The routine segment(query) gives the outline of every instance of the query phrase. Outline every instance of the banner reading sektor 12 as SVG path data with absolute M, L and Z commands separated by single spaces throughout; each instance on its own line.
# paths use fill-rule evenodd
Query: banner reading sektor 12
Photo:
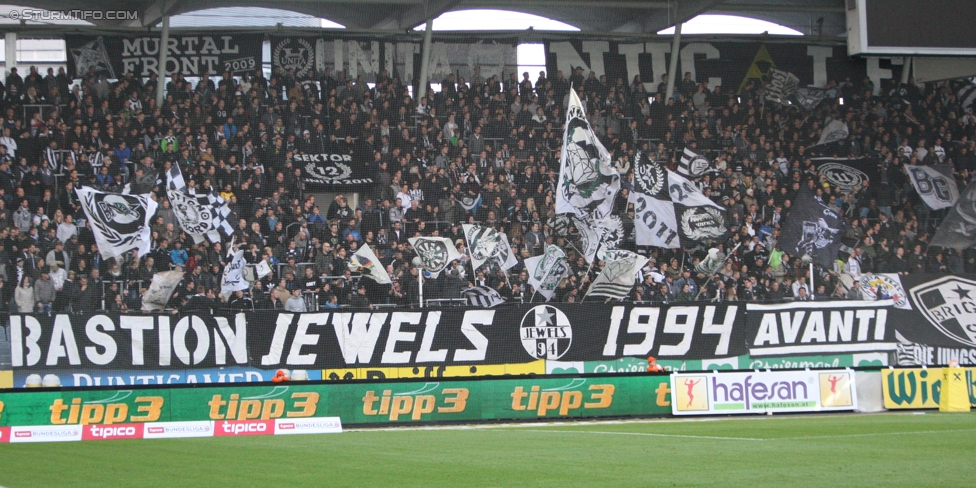
M 594 417 L 663 415 L 670 414 L 668 376 L 607 375 L 582 378 L 530 378 L 429 382 L 425 381 L 386 383 L 299 383 L 253 386 L 235 385 L 189 388 L 113 390 L 69 390 L 59 391 L 25 390 L 0 393 L 0 426 L 58 426 L 136 424 L 151 422 L 235 421 L 254 422 L 285 419 L 296 420 L 338 416 L 344 425 L 394 423 L 411 423 L 571 417 Z

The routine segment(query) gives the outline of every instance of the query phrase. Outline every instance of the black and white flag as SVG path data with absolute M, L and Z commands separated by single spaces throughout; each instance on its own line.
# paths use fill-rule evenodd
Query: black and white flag
M 472 269 L 476 270 L 481 267 L 484 263 L 490 260 L 500 242 L 501 234 L 496 230 L 490 227 L 472 224 L 462 224 L 462 228 L 468 245 L 468 249 L 472 263 Z
M 505 301 L 501 296 L 498 291 L 486 286 L 475 286 L 462 290 L 462 294 L 468 301 L 470 305 L 485 308 L 490 308 L 505 303 Z
M 663 167 L 639 151 L 635 156 L 634 169 L 634 190 L 630 194 L 628 200 L 633 204 L 635 212 L 634 220 L 636 244 L 640 246 L 653 246 L 667 248 L 680 248 L 680 242 L 674 208 L 668 190 L 668 173 Z
M 927 166 L 905 165 L 912 184 L 924 202 L 933 210 L 951 207 L 955 204 L 959 197 L 959 192 L 957 184 L 952 174 L 952 165 Z
M 167 195 L 177 220 L 184 231 L 193 238 L 195 243 L 201 243 L 205 238 L 213 242 L 220 242 L 222 238 L 231 236 L 234 232 L 234 228 L 227 218 L 231 211 L 227 203 L 222 197 L 213 194 L 201 195 L 190 195 L 186 190 L 186 184 L 177 164 L 173 164 L 167 175 Z
M 601 219 L 611 214 L 614 198 L 620 189 L 621 182 L 620 175 L 612 162 L 610 154 L 597 137 L 586 117 L 584 108 L 575 91 L 571 88 L 567 112 L 567 117 L 560 160 L 560 169 L 556 200 L 556 212 L 562 214 L 570 213 L 582 217 Z
M 798 104 L 805 109 L 811 111 L 815 109 L 826 97 L 826 91 L 821 88 L 815 88 L 807 87 L 797 89 L 794 94 L 794 98 Z
M 807 187 L 803 185 L 784 224 L 782 234 L 779 240 L 779 246 L 785 252 L 795 257 L 801 257 L 806 254 L 813 258 L 814 263 L 829 269 L 837 259 L 846 225 L 843 219 L 813 194 Z
M 764 95 L 764 99 L 779 104 L 787 104 L 790 98 L 797 89 L 799 84 L 799 78 L 792 73 L 772 68 L 768 71 L 770 79 L 766 86 Z
M 976 244 L 976 180 L 967 186 L 961 193 L 956 203 L 943 220 L 932 239 L 929 245 L 946 248 L 954 248 L 960 250 L 965 250 Z
M 707 158 L 698 154 L 686 147 L 683 152 L 680 162 L 677 168 L 677 172 L 682 175 L 689 178 L 696 179 L 701 177 L 710 172 L 717 172 L 717 169 L 711 167 L 711 164 Z
M 423 268 L 435 278 L 453 261 L 461 257 L 455 246 L 449 239 L 442 237 L 415 237 L 408 240 L 418 256 L 421 260 Z
M 581 249 L 587 262 L 592 263 L 599 249 L 608 250 L 617 249 L 623 241 L 625 231 L 624 230 L 623 223 L 619 216 L 612 215 L 599 220 L 593 220 L 574 217 L 574 223 L 580 233 Z
M 708 198 L 691 182 L 675 172 L 668 171 L 668 180 L 670 197 L 674 205 L 675 218 L 678 226 L 678 231 L 683 247 L 691 247 L 704 241 L 715 239 L 723 239 L 728 235 L 729 231 L 725 221 L 725 209 Z
M 517 265 L 518 261 L 510 246 L 508 238 L 506 234 L 502 232 L 499 235 L 498 245 L 496 246 L 494 251 L 491 255 L 491 261 L 502 270 L 505 271 Z
M 832 120 L 822 131 L 821 137 L 816 145 L 823 145 L 847 139 L 849 135 L 849 128 L 845 121 L 839 120 Z
M 606 264 L 601 272 L 590 286 L 586 297 L 599 296 L 620 299 L 626 298 L 636 283 L 636 275 L 648 261 L 648 258 L 629 251 L 618 250 L 605 253 L 602 257 Z
M 525 259 L 524 263 L 528 274 L 528 281 L 538 293 L 544 297 L 546 301 L 550 300 L 560 282 L 569 271 L 565 253 L 558 246 L 547 246 L 541 255 Z
M 110 259 L 135 249 L 139 258 L 150 252 L 151 241 L 150 221 L 157 208 L 157 203 L 147 195 L 124 195 L 103 192 L 88 188 L 76 188 L 76 192 L 91 226 L 99 252 L 104 259 Z

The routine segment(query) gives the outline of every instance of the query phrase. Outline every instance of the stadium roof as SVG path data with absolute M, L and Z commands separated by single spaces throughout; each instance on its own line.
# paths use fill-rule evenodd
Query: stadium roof
M 449 11 L 473 9 L 498 9 L 535 14 L 579 27 L 584 32 L 614 32 L 624 34 L 652 34 L 701 14 L 731 14 L 755 18 L 790 26 L 805 26 L 801 30 L 830 37 L 842 36 L 846 30 L 844 0 L 668 0 L 658 1 L 636 0 L 147 0 L 87 0 L 84 8 L 96 10 L 135 10 L 139 12 L 138 20 L 101 20 L 92 22 L 98 27 L 144 27 L 157 25 L 164 15 L 175 15 L 213 8 L 249 6 L 288 10 L 331 20 L 352 29 L 403 32 Z M 55 11 L 66 9 L 64 0 L 17 0 L 18 5 Z

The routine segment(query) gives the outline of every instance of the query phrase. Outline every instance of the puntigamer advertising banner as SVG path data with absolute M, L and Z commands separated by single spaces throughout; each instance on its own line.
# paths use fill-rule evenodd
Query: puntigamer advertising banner
M 756 414 L 763 414 L 769 412 L 802 412 L 856 410 L 857 406 L 854 372 L 850 370 L 819 370 L 809 371 L 727 372 L 695 374 L 675 374 L 671 376 L 671 387 L 673 394 L 672 411 L 673 415 Z
M 52 391 L 28 390 L 0 393 L 0 426 L 47 426 L 64 427 L 96 425 L 128 425 L 148 423 L 217 421 L 254 423 L 338 417 L 344 425 L 355 424 L 409 423 L 435 421 L 464 421 L 569 417 L 601 417 L 670 414 L 670 393 L 667 375 L 609 375 L 589 377 L 494 379 L 451 381 L 423 381 L 384 383 L 292 383 L 254 386 L 235 385 L 119 390 L 109 389 Z

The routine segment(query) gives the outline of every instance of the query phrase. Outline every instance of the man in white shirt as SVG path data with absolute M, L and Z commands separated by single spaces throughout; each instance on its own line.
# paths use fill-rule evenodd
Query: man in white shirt
M 11 137 L 11 133 L 9 128 L 5 128 L 3 131 L 3 137 L 0 137 L 0 144 L 4 145 L 7 149 L 7 153 L 13 161 L 16 157 L 16 152 L 18 147 L 16 141 Z

